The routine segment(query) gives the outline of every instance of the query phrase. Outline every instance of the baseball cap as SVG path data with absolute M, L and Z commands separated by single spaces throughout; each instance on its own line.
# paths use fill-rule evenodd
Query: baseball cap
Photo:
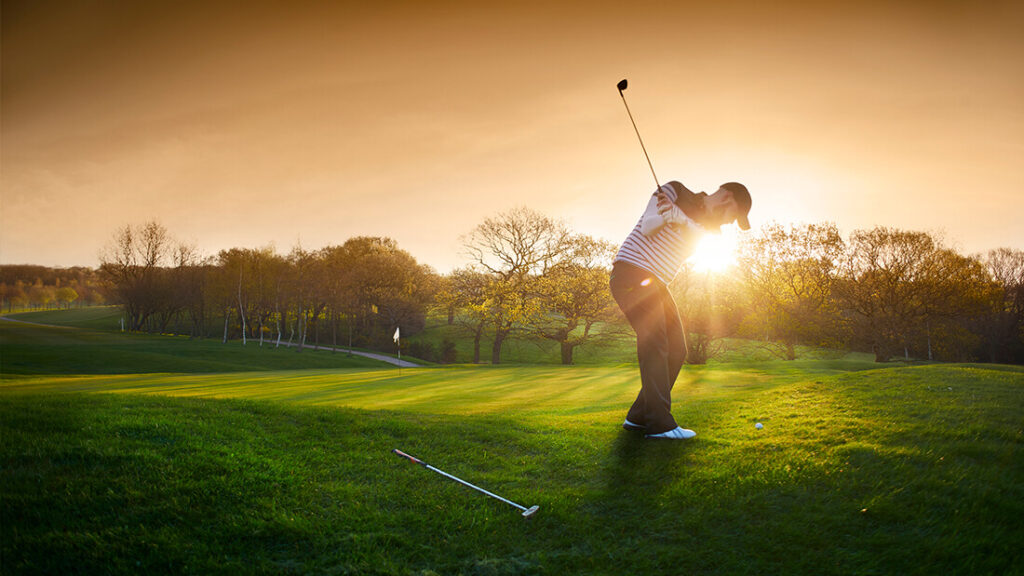
M 727 182 L 720 187 L 730 191 L 738 209 L 737 222 L 741 230 L 749 230 L 750 228 L 748 217 L 752 202 L 749 192 L 745 186 L 736 182 Z

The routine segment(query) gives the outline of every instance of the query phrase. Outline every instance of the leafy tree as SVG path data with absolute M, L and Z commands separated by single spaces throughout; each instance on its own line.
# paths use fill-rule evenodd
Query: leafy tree
M 771 224 L 762 228 L 759 234 L 742 243 L 740 262 L 752 299 L 751 320 L 759 325 L 766 340 L 779 342 L 782 346 L 782 357 L 789 360 L 796 359 L 796 345 L 800 342 L 821 345 L 836 345 L 840 340 L 840 329 L 832 292 L 839 272 L 838 267 L 844 251 L 844 242 L 835 224 L 783 226 L 779 224 Z
M 17 280 L 14 285 L 9 287 L 6 295 L 8 306 L 8 313 L 12 310 L 13 306 L 24 307 L 28 305 L 29 301 L 29 297 L 24 284 L 21 280 Z
M 54 286 L 44 285 L 41 281 L 37 281 L 29 290 L 28 297 L 31 305 L 35 307 L 46 308 L 56 299 Z
M 695 271 L 690 261 L 685 263 L 670 286 L 683 326 L 687 364 L 704 364 L 721 352 L 723 339 L 735 335 L 738 331 L 749 309 L 749 303 L 745 298 L 746 293 L 742 288 L 742 279 L 735 269 L 723 273 L 701 272 Z
M 281 333 L 280 304 L 280 287 L 287 267 L 284 258 L 277 254 L 271 246 L 257 249 L 234 248 L 218 253 L 215 278 L 209 287 L 219 308 L 225 310 L 225 341 L 229 333 L 231 315 L 238 319 L 237 327 L 245 345 L 250 338 L 257 338 L 262 346 L 272 318 L 275 323 L 279 338 Z
M 869 346 L 880 363 L 901 352 L 909 359 L 911 349 L 919 348 L 931 355 L 937 336 L 942 336 L 946 356 L 964 356 L 966 349 L 974 345 L 964 327 L 966 319 L 982 313 L 984 305 L 986 280 L 983 268 L 978 260 L 962 256 L 944 246 L 932 234 L 879 227 L 871 230 L 852 232 L 843 266 L 843 278 L 835 287 L 842 308 L 850 320 L 855 343 Z
M 73 302 L 79 298 L 78 294 L 71 286 L 63 286 L 55 289 L 55 298 L 58 304 L 66 308 L 70 308 L 72 302 Z
M 980 258 L 964 256 L 951 249 L 941 248 L 933 257 L 934 272 L 921 279 L 925 301 L 923 323 L 918 323 L 916 333 L 912 333 L 904 349 L 904 357 L 909 357 L 910 350 L 914 350 L 930 359 L 966 361 L 972 360 L 981 342 L 981 337 L 970 329 L 990 308 L 998 289 L 988 275 Z
M 436 280 L 436 291 L 433 305 L 435 309 L 443 313 L 447 316 L 447 324 L 450 326 L 455 324 L 455 319 L 458 308 L 459 295 L 456 291 L 450 274 L 448 275 L 439 275 Z
M 292 332 L 289 337 L 289 344 L 297 335 L 297 348 L 300 352 L 304 349 L 308 335 L 309 324 L 311 316 L 315 316 L 315 312 L 322 304 L 321 296 L 323 292 L 316 283 L 322 279 L 320 262 L 316 253 L 295 246 L 288 257 L 291 273 L 288 278 L 287 285 L 285 289 L 291 303 L 293 314 Z
M 473 363 L 479 363 L 481 356 L 480 350 L 483 334 L 490 321 L 489 317 L 486 311 L 487 289 L 490 279 L 488 275 L 469 268 L 461 268 L 453 271 L 447 276 L 446 289 L 439 292 L 438 297 L 442 306 L 453 311 L 452 316 L 454 324 L 473 337 Z
M 1024 363 L 1024 250 L 1011 249 L 1006 247 L 989 251 L 983 263 L 992 281 L 991 299 L 987 313 L 975 324 L 975 330 L 982 336 L 981 355 L 990 362 Z
M 335 264 L 334 270 L 344 270 L 337 286 L 339 297 L 348 301 L 344 308 L 353 313 L 358 328 L 364 341 L 379 346 L 387 346 L 396 327 L 401 328 L 403 334 L 412 335 L 424 328 L 427 308 L 433 300 L 436 289 L 436 274 L 430 267 L 418 264 L 413 256 L 400 248 L 393 239 L 381 237 L 355 237 L 340 247 L 328 249 Z
M 545 274 L 535 279 L 534 288 L 541 307 L 540 313 L 532 315 L 529 320 L 529 332 L 535 336 L 557 342 L 560 346 L 562 364 L 572 364 L 574 350 L 581 345 L 610 336 L 612 331 L 595 331 L 595 326 L 615 320 L 617 308 L 609 289 L 610 266 L 616 251 L 615 245 L 580 234 L 569 239 L 570 247 L 556 263 L 549 268 Z
M 53 298 L 50 302 L 56 302 L 61 306 L 69 307 L 72 302 L 80 306 L 100 304 L 104 301 L 100 288 L 100 281 L 95 270 L 84 267 L 56 268 L 33 265 L 0 265 L 0 308 L 5 307 L 10 313 L 15 305 L 22 307 L 28 306 L 30 297 L 28 292 L 37 284 L 47 288 L 41 288 L 38 296 L 43 297 L 46 290 L 54 290 Z M 69 291 L 65 290 L 58 296 L 56 291 L 63 288 L 71 289 L 78 295 L 68 300 L 59 298 L 71 296 Z

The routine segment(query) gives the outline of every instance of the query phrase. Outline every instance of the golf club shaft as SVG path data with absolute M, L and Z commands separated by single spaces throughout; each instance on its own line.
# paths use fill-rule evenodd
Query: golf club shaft
M 652 174 L 656 183 L 656 190 L 660 188 L 660 182 L 656 175 L 652 164 L 640 134 L 623 93 L 623 92 L 620 88 L 619 92 L 637 136 Z
M 508 504 L 524 512 L 529 510 L 525 507 L 520 505 L 456 477 L 430 465 L 395 448 L 392 452 L 397 455 L 406 458 L 411 461 L 454 481 Z
M 527 511 L 526 507 L 520 505 L 472 484 L 458 478 L 430 465 L 425 465 L 426 468 L 463 485 L 478 491 L 491 497 L 506 503 L 522 511 Z

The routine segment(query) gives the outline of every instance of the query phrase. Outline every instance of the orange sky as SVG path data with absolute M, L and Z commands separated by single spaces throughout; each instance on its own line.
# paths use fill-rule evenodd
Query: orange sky
M 941 232 L 965 253 L 1005 246 L 1024 249 L 1024 4 L 1017 2 L 859 2 L 855 3 L 739 2 L 503 3 L 471 2 L 177 2 L 4 0 L 2 18 L 2 170 L 0 174 L 0 263 L 92 266 L 117 227 L 157 218 L 178 238 L 195 243 L 205 255 L 230 247 L 320 248 L 359 235 L 389 235 L 420 260 L 443 272 L 466 263 L 458 239 L 489 215 L 522 204 L 564 220 L 574 229 L 619 243 L 635 223 L 654 184 L 614 84 L 628 76 L 627 98 L 659 176 L 711 193 L 722 181 L 743 181 L 753 194 L 752 223 L 835 221 L 844 232 L 877 225 Z

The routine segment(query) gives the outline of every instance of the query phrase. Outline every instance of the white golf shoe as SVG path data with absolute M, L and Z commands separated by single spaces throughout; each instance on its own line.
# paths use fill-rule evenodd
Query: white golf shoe
M 675 429 L 665 432 L 657 434 L 647 434 L 644 438 L 657 439 L 667 439 L 680 440 L 693 438 L 697 434 L 692 430 L 686 429 L 677 426 Z

